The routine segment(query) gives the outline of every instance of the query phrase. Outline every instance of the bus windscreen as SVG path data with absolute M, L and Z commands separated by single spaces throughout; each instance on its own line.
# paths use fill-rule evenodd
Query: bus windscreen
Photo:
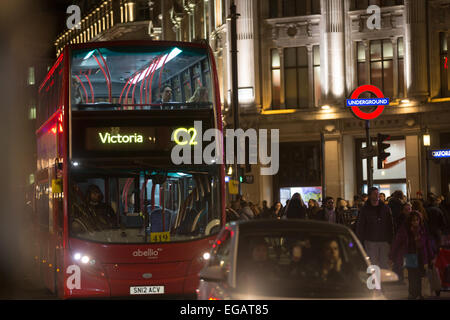
M 151 46 L 122 47 L 118 46 L 78 49 L 72 50 L 71 61 L 71 83 L 70 98 L 72 111 L 113 110 L 150 110 L 213 109 L 213 101 L 212 74 L 207 50 L 203 48 L 187 46 L 168 46 L 155 45 Z
M 221 227 L 221 222 L 219 194 L 219 181 L 215 172 L 182 170 L 159 170 L 155 171 L 123 168 L 119 170 L 91 170 L 81 168 L 72 174 L 71 191 L 71 203 L 69 217 L 69 226 L 71 237 L 102 243 L 153 243 L 186 241 L 200 238 L 217 233 Z

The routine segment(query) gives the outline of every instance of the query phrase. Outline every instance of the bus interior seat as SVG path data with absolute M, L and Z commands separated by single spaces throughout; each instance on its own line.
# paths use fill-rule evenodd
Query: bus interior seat
M 161 208 L 157 208 L 150 213 L 150 218 L 151 228 L 150 232 L 165 232 L 170 231 L 171 223 L 171 211 L 166 209 L 165 209 L 164 213 L 165 223 L 164 228 L 163 230 L 162 217 L 162 210 Z

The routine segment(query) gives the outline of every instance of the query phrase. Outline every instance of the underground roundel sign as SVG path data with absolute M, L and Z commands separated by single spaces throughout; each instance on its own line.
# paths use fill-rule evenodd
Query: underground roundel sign
M 381 90 L 375 86 L 371 85 L 364 85 L 357 88 L 352 94 L 350 99 L 347 99 L 347 107 L 351 107 L 351 109 L 355 116 L 362 120 L 372 120 L 380 116 L 383 111 L 385 106 L 389 105 L 389 98 L 385 98 Z M 366 92 L 370 92 L 374 94 L 377 98 L 372 99 L 357 99 L 361 94 Z M 369 113 L 364 112 L 359 108 L 365 106 L 378 106 L 375 110 Z

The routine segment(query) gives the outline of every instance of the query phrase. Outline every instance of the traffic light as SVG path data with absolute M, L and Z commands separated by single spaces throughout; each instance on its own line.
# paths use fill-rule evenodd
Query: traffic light
M 240 166 L 238 168 L 239 182 L 242 183 L 244 182 L 244 168 Z
M 379 169 L 383 169 L 383 162 L 386 158 L 390 156 L 390 152 L 385 152 L 385 149 L 389 148 L 391 144 L 383 143 L 391 138 L 390 137 L 389 135 L 380 134 L 380 132 L 377 136 L 377 146 L 378 144 L 377 151 L 377 168 Z

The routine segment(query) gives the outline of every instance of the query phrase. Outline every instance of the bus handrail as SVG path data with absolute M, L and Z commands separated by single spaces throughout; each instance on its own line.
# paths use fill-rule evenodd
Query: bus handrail
M 112 108 L 115 110 L 131 110 L 126 108 L 132 107 L 132 111 L 134 108 L 133 107 L 143 109 L 143 107 L 188 107 L 188 109 L 195 109 L 190 107 L 194 107 L 204 109 L 212 107 L 212 102 L 175 102 L 157 103 L 137 104 L 132 104 L 126 103 L 128 104 L 112 103 L 103 102 L 99 103 L 84 103 L 73 105 L 80 110 L 87 109 L 87 108 L 104 109 Z

